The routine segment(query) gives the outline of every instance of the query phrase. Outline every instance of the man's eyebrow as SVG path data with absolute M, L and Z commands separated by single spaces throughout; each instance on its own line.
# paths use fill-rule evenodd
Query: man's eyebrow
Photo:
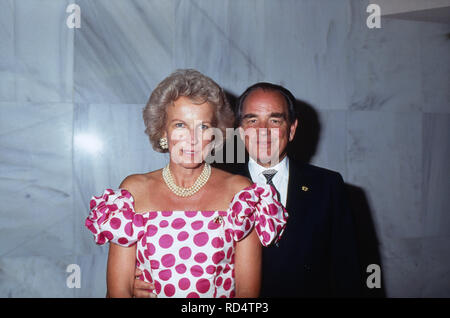
M 243 119 L 257 117 L 257 115 L 252 113 L 248 113 L 246 114 L 242 117 Z
M 275 112 L 273 114 L 272 112 L 270 117 L 282 118 L 286 119 L 286 115 L 285 113 Z

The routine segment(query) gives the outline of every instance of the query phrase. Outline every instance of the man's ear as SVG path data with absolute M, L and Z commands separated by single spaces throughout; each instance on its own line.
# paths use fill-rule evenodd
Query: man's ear
M 294 139 L 296 131 L 298 124 L 298 119 L 294 119 L 296 120 L 290 125 L 289 132 L 289 141 L 292 141 Z

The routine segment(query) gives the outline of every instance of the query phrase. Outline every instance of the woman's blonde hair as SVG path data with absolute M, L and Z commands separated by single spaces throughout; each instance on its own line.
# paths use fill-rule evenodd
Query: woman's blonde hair
M 193 103 L 198 104 L 209 103 L 214 109 L 213 126 L 219 128 L 225 139 L 225 128 L 233 128 L 234 119 L 234 115 L 229 103 L 221 87 L 210 78 L 193 69 L 182 69 L 176 71 L 163 80 L 153 91 L 146 105 L 143 110 L 143 116 L 145 127 L 145 132 L 149 137 L 151 143 L 154 150 L 160 152 L 168 152 L 168 149 L 162 149 L 159 143 L 160 138 L 163 136 L 166 124 L 167 112 L 166 113 L 167 106 L 172 105 L 179 97 L 183 96 L 189 98 Z

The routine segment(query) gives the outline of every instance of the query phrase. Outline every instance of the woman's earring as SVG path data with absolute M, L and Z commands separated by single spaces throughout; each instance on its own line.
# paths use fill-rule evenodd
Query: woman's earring
M 168 143 L 167 138 L 163 137 L 164 138 L 160 138 L 159 143 L 160 146 L 162 150 L 168 149 Z

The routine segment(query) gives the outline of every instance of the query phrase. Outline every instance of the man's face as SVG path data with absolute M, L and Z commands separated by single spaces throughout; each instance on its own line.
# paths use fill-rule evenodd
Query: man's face
M 240 127 L 241 138 L 244 140 L 245 146 L 250 156 L 259 164 L 266 167 L 272 166 L 280 161 L 285 157 L 287 145 L 294 137 L 297 124 L 297 120 L 290 124 L 288 120 L 288 106 L 283 95 L 276 91 L 265 91 L 262 89 L 256 89 L 249 94 L 244 102 L 242 112 L 242 119 Z

